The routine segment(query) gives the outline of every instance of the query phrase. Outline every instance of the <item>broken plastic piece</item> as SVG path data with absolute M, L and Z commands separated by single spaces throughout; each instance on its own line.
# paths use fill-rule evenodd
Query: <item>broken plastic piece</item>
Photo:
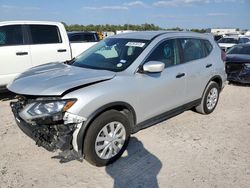
M 69 162 L 73 160 L 77 160 L 81 162 L 83 162 L 83 156 L 74 150 L 66 150 L 61 152 L 56 156 L 51 157 L 54 159 L 59 159 L 60 161 L 58 162 L 63 163 Z
M 64 122 L 64 124 L 77 123 L 83 123 L 81 122 L 86 121 L 86 118 L 80 116 L 67 112 L 65 112 L 65 114 L 63 118 Z

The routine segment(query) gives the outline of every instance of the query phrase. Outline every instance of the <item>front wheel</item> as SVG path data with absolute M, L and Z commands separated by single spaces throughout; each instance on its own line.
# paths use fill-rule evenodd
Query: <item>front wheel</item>
M 201 104 L 200 105 L 196 107 L 196 111 L 202 114 L 209 114 L 213 112 L 217 105 L 219 98 L 219 93 L 220 91 L 219 86 L 216 82 L 212 81 L 211 81 L 206 88 L 202 98 Z
M 86 134 L 84 142 L 84 154 L 87 161 L 96 166 L 104 166 L 109 164 L 113 162 L 119 158 L 123 153 L 127 147 L 130 136 L 130 126 L 128 118 L 122 113 L 118 111 L 114 110 L 110 110 L 105 112 L 96 118 L 91 124 Z

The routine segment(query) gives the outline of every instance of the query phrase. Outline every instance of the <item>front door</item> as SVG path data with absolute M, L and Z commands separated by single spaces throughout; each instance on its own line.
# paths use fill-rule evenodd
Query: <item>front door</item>
M 172 39 L 164 41 L 158 45 L 148 57 L 145 62 L 154 61 L 159 61 L 165 63 L 165 69 L 160 73 L 148 73 L 138 74 L 136 80 L 139 85 L 141 81 L 142 82 L 140 87 L 141 99 L 138 99 L 144 102 L 140 104 L 143 109 L 140 110 L 142 114 L 138 116 L 141 117 L 146 118 L 140 121 L 146 120 L 158 115 L 176 108 L 186 103 L 185 93 L 186 89 L 186 85 L 185 72 L 184 66 L 180 62 L 180 58 L 177 44 L 176 40 Z

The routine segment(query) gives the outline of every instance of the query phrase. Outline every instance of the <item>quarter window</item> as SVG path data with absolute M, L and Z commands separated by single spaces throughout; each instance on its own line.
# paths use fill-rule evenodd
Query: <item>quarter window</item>
M 179 39 L 181 48 L 182 48 L 183 54 L 183 61 L 186 62 L 187 62 L 199 59 L 205 57 L 202 45 L 201 40 L 197 39 L 188 38 L 186 39 Z
M 178 51 L 178 47 L 176 41 L 176 40 L 172 39 L 174 40 L 168 40 L 163 42 L 157 47 L 154 50 L 149 56 L 146 61 L 146 62 L 151 61 L 159 61 L 164 63 L 165 64 L 165 68 L 168 67 L 170 67 L 176 65 L 180 63 L 180 60 Z
M 4 26 L 0 27 L 0 46 L 17 45 L 22 45 L 23 43 L 23 39 L 22 26 L 20 25 L 11 25 L 7 26 Z
M 61 39 L 58 27 L 57 26 L 47 25 L 29 25 L 32 39 L 32 44 L 47 44 L 60 43 L 62 42 Z

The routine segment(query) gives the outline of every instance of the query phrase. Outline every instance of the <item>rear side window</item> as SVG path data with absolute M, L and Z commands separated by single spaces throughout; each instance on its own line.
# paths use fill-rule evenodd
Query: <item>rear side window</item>
M 205 50 L 204 48 L 206 54 L 204 55 L 208 56 L 211 52 L 213 48 L 212 44 L 207 40 L 202 40 L 204 45 Z
M 69 35 L 69 38 L 70 42 L 96 42 L 99 40 L 95 37 L 97 36 L 93 33 L 77 33 L 79 34 L 75 34 Z
M 0 29 L 0 46 L 18 45 L 22 45 L 24 42 L 23 37 L 22 26 L 20 25 L 11 25 L 7 26 L 1 26 Z
M 57 26 L 47 25 L 30 25 L 30 31 L 32 40 L 32 44 L 47 44 L 60 43 L 62 42 L 59 30 Z
M 183 62 L 187 62 L 203 58 L 205 56 L 201 40 L 199 39 L 188 38 L 186 39 L 178 39 L 180 42 L 180 46 L 182 50 L 183 54 Z

